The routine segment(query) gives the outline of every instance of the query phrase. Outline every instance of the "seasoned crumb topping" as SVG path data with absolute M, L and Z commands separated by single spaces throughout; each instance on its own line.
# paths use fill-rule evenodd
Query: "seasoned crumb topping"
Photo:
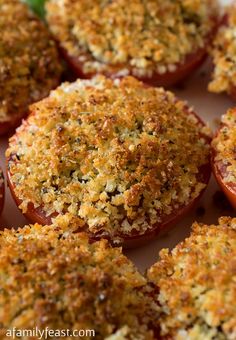
M 10 145 L 6 155 L 9 159 L 9 169 L 17 198 L 22 200 L 21 209 L 26 213 L 28 204 L 32 202 L 36 208 L 41 206 L 46 215 L 50 215 L 55 212 L 72 216 L 78 227 L 85 225 L 91 233 L 112 236 L 136 233 L 143 234 L 157 223 L 161 222 L 162 218 L 196 198 L 205 186 L 201 181 L 199 168 L 208 162 L 209 147 L 206 141 L 205 128 L 187 108 L 185 103 L 176 99 L 174 95 L 161 89 L 149 87 L 131 77 L 113 81 L 99 75 L 91 80 L 79 80 L 72 84 L 66 83 L 51 93 L 50 97 L 30 107 L 33 113 L 10 140 Z
M 218 93 L 223 92 L 228 92 L 230 95 L 232 88 L 236 86 L 236 4 L 232 4 L 226 11 L 227 15 L 227 25 L 222 26 L 219 30 L 214 42 L 213 47 L 211 54 L 213 58 L 214 67 L 213 78 L 211 82 L 208 87 L 210 91 Z
M 74 234 L 64 233 L 60 227 L 56 225 L 43 227 L 37 224 L 33 226 L 27 226 L 17 231 L 5 229 L 0 235 L 0 312 L 1 334 L 8 329 L 32 329 L 36 327 L 42 330 L 47 328 L 56 330 L 65 329 L 75 330 L 86 329 L 95 330 L 97 340 L 108 339 L 112 335 L 111 339 L 136 340 L 148 340 L 155 339 L 149 325 L 156 320 L 157 307 L 150 296 L 150 290 L 144 278 L 118 248 L 111 248 L 105 240 L 91 244 L 84 233 Z M 125 331 L 125 336 L 119 338 L 117 334 Z M 83 337 L 88 340 L 95 337 Z M 35 338 L 24 337 L 26 340 Z M 1 340 L 8 337 L 1 336 Z
M 225 175 L 223 179 L 226 183 L 233 183 L 236 185 L 236 109 L 231 109 L 222 117 L 222 121 L 223 127 L 219 131 L 216 137 L 212 142 L 212 146 L 215 151 L 215 161 L 219 164 L 221 169 L 224 168 Z
M 160 254 L 161 258 L 149 271 L 148 276 L 150 281 L 154 282 L 160 289 L 160 293 L 158 298 L 162 311 L 160 319 L 161 330 L 163 335 L 168 335 L 175 339 L 187 339 L 192 340 L 201 339 L 208 340 L 219 339 L 232 340 L 236 338 L 236 307 L 235 303 L 236 299 L 236 218 L 230 218 L 224 217 L 219 220 L 219 226 L 194 224 L 191 236 L 181 243 L 170 253 L 166 250 L 162 250 Z
M 103 72 L 112 71 L 127 75 L 132 67 L 132 74 L 136 76 L 152 76 L 153 71 L 162 74 L 168 71 L 172 72 L 176 70 L 176 64 L 183 63 L 187 55 L 195 52 L 204 46 L 207 38 L 215 23 L 214 19 L 217 15 L 217 0 L 164 0 L 139 0 L 131 1 L 128 5 L 126 0 L 111 1 L 107 0 L 95 0 L 91 1 L 83 0 L 78 1 L 68 0 L 49 0 L 46 5 L 47 13 L 47 20 L 53 33 L 70 56 L 78 58 L 85 73 Z M 119 66 L 116 71 L 112 66 Z
M 0 0 L 0 30 L 1 34 L 0 39 L 0 122 L 11 120 L 13 115 L 17 116 L 21 116 L 27 113 L 28 109 L 28 105 L 48 95 L 49 91 L 57 85 L 61 71 L 61 67 L 59 63 L 57 51 L 54 43 L 49 33 L 44 24 L 39 21 L 29 10 L 27 6 L 18 0 Z

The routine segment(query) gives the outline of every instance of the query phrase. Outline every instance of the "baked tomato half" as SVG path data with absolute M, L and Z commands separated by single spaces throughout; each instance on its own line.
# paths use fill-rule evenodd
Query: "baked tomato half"
M 142 81 L 155 86 L 172 86 L 185 78 L 201 65 L 207 54 L 207 50 L 217 29 L 219 20 L 219 10 L 217 0 L 203 0 L 197 4 L 193 1 L 184 3 L 169 1 L 143 1 L 131 2 L 128 7 L 124 0 L 103 2 L 99 1 L 89 1 L 84 0 L 77 2 L 70 0 L 63 0 L 59 3 L 53 0 L 49 0 L 46 4 L 46 18 L 50 29 L 60 47 L 62 54 L 78 77 L 88 79 L 97 74 L 102 74 L 113 79 L 129 75 L 133 76 Z
M 1 251 L 0 274 L 0 314 L 4 316 L 2 326 L 4 330 L 10 329 L 11 325 L 20 322 L 22 329 L 31 329 L 33 320 L 40 322 L 54 333 L 59 334 L 58 325 L 63 325 L 64 329 L 72 329 L 75 336 L 75 329 L 87 329 L 88 325 L 93 325 L 86 338 L 99 340 L 112 338 L 157 340 L 154 333 L 158 323 L 159 314 L 157 308 L 157 304 L 153 300 L 153 295 L 155 291 L 135 266 L 122 252 L 120 248 L 114 248 L 105 240 L 91 243 L 86 233 L 66 233 L 58 224 L 54 224 L 48 228 L 40 225 L 31 225 L 16 229 L 6 229 L 0 233 L 0 247 Z M 27 318 L 25 310 L 20 302 L 23 296 L 27 296 Z M 17 282 L 17 290 L 16 284 L 12 282 L 13 276 Z M 61 336 L 56 337 L 62 339 L 65 334 L 64 330 Z M 28 335 L 25 339 L 33 339 Z M 6 310 L 6 306 L 12 307 Z
M 227 9 L 219 29 L 213 40 L 212 46 L 209 50 L 210 55 L 212 59 L 213 67 L 212 78 L 208 86 L 208 91 L 215 93 L 226 93 L 234 100 L 236 100 L 236 67 L 235 54 L 236 38 L 235 34 L 236 12 L 236 4 L 232 3 Z
M 172 93 L 161 88 L 150 87 L 132 77 L 125 77 L 119 80 L 112 80 L 101 75 L 89 80 L 78 80 L 74 83 L 66 83 L 51 93 L 50 97 L 34 105 L 32 113 L 17 130 L 14 136 L 10 138 L 9 147 L 6 153 L 8 166 L 8 184 L 17 205 L 31 222 L 47 225 L 62 217 L 71 221 L 68 226 L 75 231 L 81 230 L 87 232 L 91 240 L 105 238 L 115 245 L 121 244 L 127 248 L 135 247 L 165 232 L 192 209 L 206 188 L 211 174 L 210 157 L 210 139 L 205 125 L 197 115 Z
M 236 165 L 235 156 L 236 134 L 236 108 L 228 110 L 229 111 L 222 117 L 222 123 L 215 137 L 212 142 L 212 148 L 211 161 L 213 172 L 218 183 L 232 205 L 236 210 Z
M 179 83 L 187 78 L 202 65 L 206 58 L 208 54 L 207 50 L 220 25 L 216 18 L 215 21 L 215 26 L 209 34 L 205 41 L 204 47 L 198 49 L 194 52 L 187 55 L 186 56 L 183 62 L 172 65 L 173 70 L 168 72 L 168 68 L 164 73 L 159 73 L 155 71 L 149 76 L 142 76 L 138 75 L 132 67 L 122 64 L 114 66 L 109 66 L 106 71 L 99 72 L 102 74 L 113 79 L 122 77 L 122 74 L 128 74 L 134 76 L 138 79 L 149 85 L 154 86 L 158 86 L 169 87 Z M 87 54 L 81 54 L 76 57 L 70 55 L 66 49 L 62 47 L 58 40 L 58 48 L 61 53 L 62 58 L 66 61 L 68 65 L 73 71 L 76 76 L 83 79 L 89 79 L 96 75 L 96 72 L 85 72 L 85 63 L 91 60 L 91 56 Z M 236 92 L 235 97 L 236 99 Z
M 0 61 L 1 65 L 0 70 L 0 135 L 4 134 L 21 123 L 22 118 L 27 115 L 29 105 L 47 96 L 51 90 L 58 86 L 61 77 L 62 67 L 59 58 L 59 54 L 55 43 L 46 25 L 37 17 L 32 12 L 27 5 L 20 1 L 7 0 L 0 3 L 0 10 L 1 14 L 0 21 L 0 30 L 2 33 L 0 37 L 0 44 L 1 48 Z M 21 29 L 21 34 L 19 31 L 19 26 Z
M 216 225 L 207 225 L 195 222 L 192 227 L 192 231 L 189 237 L 181 242 L 172 250 L 164 249 L 160 252 L 158 261 L 148 270 L 147 275 L 149 281 L 157 290 L 157 294 L 154 293 L 154 300 L 158 302 L 160 310 L 158 322 L 160 325 L 160 336 L 156 339 L 204 339 L 211 338 L 222 339 L 220 338 L 229 339 L 234 338 L 235 327 L 228 327 L 228 322 L 234 324 L 235 310 L 231 307 L 234 306 L 235 281 L 235 277 L 232 273 L 232 267 L 234 267 L 236 252 L 236 232 L 235 228 L 236 218 L 225 217 L 221 217 Z M 224 313 L 218 313 L 224 309 Z M 208 318 L 209 312 L 212 317 Z M 214 334 L 213 338 L 210 334 Z

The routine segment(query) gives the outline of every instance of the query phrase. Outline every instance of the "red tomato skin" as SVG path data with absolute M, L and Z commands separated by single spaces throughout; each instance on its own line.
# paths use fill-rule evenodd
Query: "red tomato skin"
M 5 195 L 5 185 L 4 176 L 2 171 L 0 168 L 0 177 L 2 181 L 0 185 L 0 216 L 2 212 L 4 207 Z

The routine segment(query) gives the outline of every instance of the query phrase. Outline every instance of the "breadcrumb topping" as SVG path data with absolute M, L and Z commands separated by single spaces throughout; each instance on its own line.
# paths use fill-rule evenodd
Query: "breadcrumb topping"
M 236 336 L 236 307 L 235 303 L 236 297 L 236 218 L 223 217 L 219 221 L 219 225 L 203 225 L 195 223 L 193 229 L 191 236 L 174 248 L 171 253 L 166 249 L 161 251 L 160 256 L 160 261 L 155 264 L 148 272 L 149 280 L 156 284 L 159 288 L 158 300 L 162 310 L 162 314 L 160 318 L 159 317 L 162 335 L 168 335 L 174 339 L 187 339 L 191 340 L 202 339 L 206 340 L 221 339 L 235 340 Z
M 218 11 L 217 0 L 164 0 L 133 0 L 127 5 L 127 0 L 95 0 L 91 1 L 83 0 L 78 1 L 68 0 L 49 0 L 46 5 L 48 22 L 52 32 L 70 56 L 75 57 L 81 62 L 84 73 L 94 73 L 98 72 L 111 73 L 116 72 L 123 75 L 129 75 L 132 68 L 132 76 L 146 76 L 151 77 L 154 71 L 161 74 L 175 71 L 178 64 L 184 62 L 187 55 L 191 54 L 204 47 L 207 39 L 214 26 Z
M 157 315 L 157 308 L 150 295 L 151 288 L 147 285 L 146 279 L 140 274 L 132 263 L 122 254 L 121 249 L 110 247 L 107 241 L 103 240 L 95 243 L 90 243 L 85 233 L 72 234 L 66 233 L 57 225 L 43 227 L 37 224 L 18 229 L 17 231 L 5 229 L 0 235 L 0 312 L 1 334 L 8 329 L 32 329 L 36 327 L 41 330 L 47 328 L 55 330 L 66 329 L 74 330 L 87 329 L 94 330 L 96 339 L 150 340 L 154 339 L 153 333 L 150 328 Z M 90 340 L 95 337 L 83 337 Z M 7 337 L 2 335 L 1 339 L 7 339 Z M 125 336 L 119 337 L 119 333 Z M 23 339 L 35 339 L 29 337 Z
M 97 235 L 114 237 L 137 233 L 141 235 L 162 221 L 163 217 L 188 203 L 199 195 L 205 185 L 202 181 L 202 175 L 199 171 L 200 167 L 208 163 L 209 149 L 205 128 L 187 107 L 185 102 L 177 100 L 173 94 L 162 89 L 147 87 L 142 83 L 131 77 L 113 81 L 102 76 L 98 76 L 90 80 L 78 80 L 73 84 L 66 83 L 51 93 L 50 97 L 32 106 L 30 116 L 10 140 L 10 145 L 6 153 L 9 160 L 9 170 L 16 195 L 22 202 L 20 207 L 25 214 L 30 201 L 36 207 L 41 207 L 48 216 L 54 213 L 71 215 L 77 226 L 86 227 L 89 232 Z
M 222 118 L 222 122 L 223 126 L 219 131 L 215 139 L 213 139 L 212 144 L 215 154 L 214 160 L 218 163 L 219 167 L 224 173 L 223 181 L 227 183 L 234 183 L 236 186 L 236 109 L 230 109 Z
M 213 58 L 214 67 L 214 71 L 212 77 L 213 78 L 208 87 L 209 91 L 218 93 L 222 92 L 226 92 L 231 95 L 232 88 L 236 86 L 236 4 L 232 4 L 226 11 L 227 19 L 227 23 L 219 29 L 218 33 L 215 38 L 211 54 Z
M 60 77 L 61 69 L 55 44 L 51 38 L 47 29 L 43 23 L 30 12 L 27 5 L 18 0 L 0 0 L 0 30 L 1 34 L 0 39 L 0 122 L 10 121 L 13 116 L 22 116 L 28 112 L 28 105 L 45 97 L 49 94 L 49 91 L 57 85 Z

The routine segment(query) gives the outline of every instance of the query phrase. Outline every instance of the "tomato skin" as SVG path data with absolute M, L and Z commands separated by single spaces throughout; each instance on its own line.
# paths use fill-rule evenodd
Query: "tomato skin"
M 236 101 L 236 87 L 231 87 L 230 92 L 229 94 L 231 98 L 235 101 Z
M 2 213 L 4 205 L 5 197 L 5 185 L 4 176 L 2 171 L 0 168 L 0 177 L 2 181 L 0 185 L 0 214 Z
M 172 227 L 195 206 L 198 201 L 204 192 L 206 188 L 204 188 L 199 195 L 199 196 L 191 201 L 186 205 L 181 207 L 170 214 L 162 217 L 162 221 L 156 224 L 147 232 L 142 235 L 133 233 L 132 235 L 117 235 L 122 241 L 123 247 L 127 249 L 136 247 L 146 243 L 152 239 L 165 233 Z M 41 206 L 35 209 L 32 203 L 30 203 L 26 213 L 24 213 L 25 217 L 32 223 L 38 223 L 44 225 L 48 225 L 52 223 L 52 219 L 57 216 L 57 212 L 47 217 Z M 198 180 L 207 185 L 210 179 L 211 171 L 210 158 L 209 161 L 199 169 Z M 12 196 L 15 202 L 18 207 L 23 202 L 15 195 L 14 185 L 11 179 L 11 174 L 9 170 L 7 172 L 7 177 L 8 185 L 10 189 Z M 99 240 L 102 236 L 89 234 L 91 240 Z M 199 123 L 203 126 L 205 125 L 203 121 L 194 113 L 191 111 L 197 119 Z M 211 138 L 204 135 L 199 136 L 204 138 L 209 145 L 211 141 Z M 28 124 L 28 123 L 26 119 L 23 123 L 26 129 Z M 111 240 L 108 236 L 107 238 L 112 244 L 114 240 Z M 188 107 L 186 107 L 186 112 L 189 113 L 190 112 Z M 7 165 L 12 159 L 7 159 Z M 17 134 L 16 132 L 15 137 L 17 143 Z M 83 230 L 86 231 L 86 225 Z M 33 116 L 34 112 L 31 113 Z M 7 166 L 8 170 L 10 168 Z
M 233 207 L 236 211 L 236 184 L 230 183 L 225 183 L 223 178 L 222 174 L 213 158 L 212 163 L 212 169 L 217 182 Z
M 226 168 L 220 165 L 219 162 L 216 162 L 215 159 L 217 153 L 215 149 L 212 146 L 211 153 L 211 165 L 213 173 L 217 182 L 224 193 L 228 199 L 234 209 L 236 210 L 236 183 L 228 183 L 224 181 L 224 177 L 226 176 Z M 217 137 L 217 135 L 224 126 L 223 123 L 220 128 L 216 134 Z

